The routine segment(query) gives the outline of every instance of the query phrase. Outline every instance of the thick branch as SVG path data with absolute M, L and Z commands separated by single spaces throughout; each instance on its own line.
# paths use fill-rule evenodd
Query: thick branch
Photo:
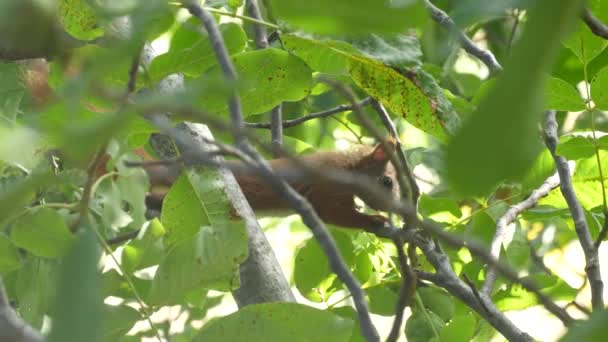
M 491 256 L 498 260 L 500 255 L 500 250 L 507 230 L 507 226 L 516 219 L 519 214 L 526 210 L 535 206 L 541 198 L 547 195 L 550 191 L 558 186 L 560 182 L 559 175 L 556 173 L 547 179 L 539 188 L 534 190 L 525 200 L 510 207 L 497 222 L 494 236 L 491 242 L 490 251 Z M 497 276 L 496 270 L 491 266 L 489 266 L 481 292 L 489 296 L 493 289 Z
M 583 14 L 583 19 L 591 31 L 596 35 L 604 39 L 608 39 L 608 26 L 602 22 L 596 17 L 593 14 L 588 8 L 585 8 Z
M 476 57 L 484 63 L 489 69 L 491 74 L 496 74 L 502 71 L 502 67 L 490 51 L 479 48 L 466 34 L 459 30 L 452 18 L 447 15 L 444 11 L 432 4 L 430 0 L 424 0 L 425 5 L 434 20 L 443 27 L 457 36 L 463 49 L 470 54 Z
M 31 342 L 41 342 L 44 340 L 38 331 L 33 329 L 17 316 L 10 303 L 6 295 L 2 280 L 0 277 L 0 341 Z
M 555 117 L 555 111 L 548 111 L 545 113 L 544 132 L 545 142 L 553 157 L 561 182 L 560 189 L 571 213 L 577 235 L 585 256 L 586 265 L 585 270 L 590 283 L 592 299 L 592 305 L 595 310 L 604 309 L 603 292 L 603 283 L 601 278 L 599 260 L 597 249 L 595 249 L 582 207 L 578 200 L 573 187 L 567 160 L 563 157 L 556 155 L 556 149 L 558 142 L 557 123 Z

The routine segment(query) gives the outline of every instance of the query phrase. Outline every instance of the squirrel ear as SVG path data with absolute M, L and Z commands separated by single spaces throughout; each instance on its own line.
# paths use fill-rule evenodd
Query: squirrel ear
M 389 159 L 389 157 L 382 147 L 382 143 L 378 143 L 374 148 L 372 154 L 372 158 L 375 160 L 380 161 L 384 161 Z M 387 138 L 387 142 L 391 149 L 395 149 L 397 145 L 396 143 L 396 139 L 394 137 L 390 136 Z

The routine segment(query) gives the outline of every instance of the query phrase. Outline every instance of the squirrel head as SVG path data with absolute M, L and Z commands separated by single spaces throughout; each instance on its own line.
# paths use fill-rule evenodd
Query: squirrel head
M 364 156 L 359 161 L 355 167 L 355 169 L 376 181 L 381 188 L 386 190 L 386 195 L 396 199 L 400 199 L 400 189 L 399 184 L 396 178 L 396 171 L 390 160 L 389 154 L 382 148 L 380 143 L 366 150 Z M 367 205 L 376 210 L 382 211 L 387 209 L 382 200 L 368 193 L 356 193 Z M 391 150 L 395 151 L 397 147 L 396 141 L 391 138 L 387 141 Z

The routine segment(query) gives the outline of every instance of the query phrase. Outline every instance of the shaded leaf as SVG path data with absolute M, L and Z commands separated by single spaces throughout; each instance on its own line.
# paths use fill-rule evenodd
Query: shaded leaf
M 196 337 L 194 341 L 244 341 L 293 341 L 297 342 L 312 341 L 326 342 L 348 341 L 353 328 L 353 322 L 327 311 L 317 309 L 300 304 L 292 303 L 267 303 L 250 305 L 230 315 L 218 319 L 205 326 Z
M 49 258 L 58 258 L 63 256 L 69 250 L 75 239 L 61 215 L 54 210 L 49 208 L 42 208 L 30 212 L 19 218 L 14 224 L 11 234 L 11 238 L 15 245 L 26 250 L 34 255 Z
M 319 34 L 353 35 L 365 35 L 371 33 L 403 33 L 407 28 L 416 27 L 422 27 L 425 23 L 428 16 L 421 1 L 413 0 L 394 2 L 379 2 L 372 0 L 340 0 L 329 2 L 321 0 L 301 0 L 291 1 L 271 0 L 270 6 L 274 15 L 279 19 L 284 20 L 296 27 Z
M 558 4 L 550 0 L 539 0 L 532 11 L 521 39 L 512 54 L 496 84 L 483 99 L 475 111 L 452 140 L 447 152 L 448 179 L 454 190 L 464 195 L 484 194 L 499 182 L 506 180 L 516 180 L 522 177 L 537 157 L 540 150 L 540 145 L 537 135 L 537 126 L 542 113 L 542 97 L 544 93 L 546 73 L 557 56 L 561 38 L 566 35 L 578 17 L 583 1 L 573 1 Z M 553 8 L 550 13 L 544 9 L 549 7 Z
M 97 268 L 99 257 L 99 248 L 93 231 L 94 227 L 86 227 L 63 261 L 59 278 L 58 291 L 52 314 L 53 325 L 48 341 L 66 342 L 75 341 L 101 341 L 101 311 L 102 299 L 99 295 Z

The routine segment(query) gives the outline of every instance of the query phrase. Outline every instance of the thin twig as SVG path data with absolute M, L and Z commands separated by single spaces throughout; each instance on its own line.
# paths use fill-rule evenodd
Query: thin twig
M 497 74 L 502 71 L 502 67 L 490 51 L 479 48 L 467 35 L 460 31 L 451 17 L 441 9 L 437 7 L 428 0 L 424 0 L 425 6 L 430 13 L 432 18 L 439 24 L 457 36 L 463 49 L 470 54 L 476 57 L 484 63 L 489 69 L 491 74 Z
M 405 308 L 409 306 L 416 289 L 417 277 L 416 273 L 412 270 L 408 263 L 408 261 L 403 248 L 403 242 L 398 239 L 395 242 L 399 264 L 401 269 L 402 283 L 400 290 L 395 312 L 395 316 L 392 327 L 386 341 L 391 342 L 397 341 L 400 334 Z
M 309 120 L 320 118 L 328 117 L 334 114 L 353 110 L 354 106 L 350 104 L 343 104 L 328 110 L 309 114 L 295 119 L 289 120 L 285 120 L 281 123 L 283 128 L 288 128 L 293 127 Z M 245 123 L 246 127 L 261 129 L 271 129 L 271 123 Z M 361 101 L 357 104 L 362 107 L 367 105 L 371 102 L 371 98 L 369 97 Z
M 547 111 L 545 114 L 544 131 L 544 137 L 547 147 L 553 156 L 554 161 L 561 181 L 560 188 L 563 196 L 567 203 L 574 222 L 575 230 L 584 253 L 586 265 L 585 270 L 591 287 L 592 305 L 595 310 L 599 310 L 604 308 L 603 293 L 603 284 L 600 271 L 598 252 L 594 245 L 586 220 L 583 208 L 578 200 L 572 184 L 570 172 L 567 160 L 563 157 L 556 155 L 556 148 L 558 143 L 557 122 L 555 118 L 555 111 Z
M 583 19 L 591 31 L 596 35 L 604 39 L 608 39 L 608 26 L 597 18 L 588 8 L 585 8 L 583 14 Z
M 227 16 L 240 19 L 246 21 L 250 21 L 250 22 L 266 26 L 275 29 L 281 29 L 278 25 L 254 18 L 224 11 L 220 10 L 210 7 L 205 7 L 204 9 L 209 12 L 220 15 Z
M 190 0 L 183 0 L 184 6 L 194 17 L 200 20 L 207 33 L 217 60 L 222 72 L 223 76 L 228 82 L 233 83 L 237 80 L 238 75 L 228 53 L 222 36 L 213 16 L 205 9 L 205 10 L 195 2 Z M 230 115 L 230 121 L 234 131 L 240 131 L 244 125 L 241 103 L 239 97 L 238 91 L 234 86 L 230 93 L 228 104 Z M 237 146 L 245 143 L 245 137 L 239 134 L 235 134 Z
M 89 208 L 93 187 L 96 181 L 96 172 L 102 162 L 104 162 L 106 153 L 105 150 L 106 148 L 104 144 L 102 147 L 98 148 L 93 159 L 89 165 L 87 173 L 87 179 L 83 189 L 82 196 L 79 204 L 78 211 L 78 216 L 76 220 L 70 225 L 70 229 L 72 232 L 76 232 L 82 223 L 86 222 L 89 212 Z
M 140 64 L 141 56 L 143 49 L 140 48 L 135 54 L 132 59 L 132 60 L 128 75 L 128 80 L 126 90 L 126 95 L 127 97 L 134 93 L 136 88 L 137 80 L 137 76 Z
M 282 104 L 280 103 L 270 111 L 271 141 L 273 148 L 273 157 L 280 157 L 279 150 L 283 143 L 282 108 Z M 269 47 L 269 45 L 265 26 L 259 23 L 253 23 L 253 27 L 255 36 L 255 41 L 257 49 L 265 49 Z M 246 7 L 251 17 L 263 22 L 257 0 L 246 0 Z
M 519 203 L 513 205 L 497 220 L 495 232 L 490 245 L 490 253 L 494 258 L 499 259 L 501 246 L 507 231 L 507 226 L 516 219 L 519 214 L 526 210 L 535 206 L 541 198 L 546 196 L 550 191 L 559 186 L 560 182 L 559 174 L 555 173 L 555 174 L 546 179 L 540 187 L 531 192 L 531 193 L 526 199 Z M 493 289 L 497 276 L 496 270 L 491 265 L 487 272 L 481 291 L 486 295 L 490 295 Z
M 124 242 L 133 239 L 139 235 L 140 230 L 138 229 L 115 237 L 110 239 L 107 239 L 106 242 L 107 245 L 111 246 L 123 243 Z

